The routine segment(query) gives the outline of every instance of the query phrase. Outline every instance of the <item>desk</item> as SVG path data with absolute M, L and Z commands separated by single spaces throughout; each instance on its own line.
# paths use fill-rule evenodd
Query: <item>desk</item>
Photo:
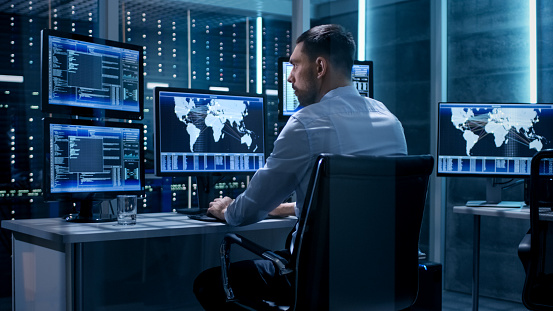
M 530 210 L 528 207 L 518 208 L 512 208 L 480 207 L 455 206 L 453 208 L 453 212 L 457 213 L 474 215 L 473 232 L 473 271 L 472 292 L 473 306 L 472 310 L 478 310 L 479 288 L 479 274 L 480 252 L 480 226 L 481 216 L 485 216 L 500 217 L 521 219 L 530 221 Z M 544 215 L 544 217 L 550 217 L 553 221 L 553 217 Z
M 221 223 L 209 223 L 191 220 L 187 216 L 175 213 L 138 214 L 136 226 L 119 226 L 116 222 L 93 224 L 67 223 L 57 218 L 2 221 L 2 228 L 12 230 L 12 290 L 13 310 L 170 310 L 177 309 L 199 310 L 192 292 L 192 283 L 197 274 L 207 268 L 219 265 L 219 245 L 226 232 L 238 232 L 261 243 L 268 248 L 281 249 L 288 233 L 297 221 L 294 217 L 282 219 L 269 219 L 244 227 L 231 227 Z M 252 257 L 243 253 L 232 259 L 239 260 Z

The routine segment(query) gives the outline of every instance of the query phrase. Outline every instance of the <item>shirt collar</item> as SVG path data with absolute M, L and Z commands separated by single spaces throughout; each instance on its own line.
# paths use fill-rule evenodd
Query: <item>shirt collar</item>
M 332 98 L 338 96 L 355 95 L 359 95 L 359 93 L 356 88 L 352 85 L 347 85 L 349 86 L 339 87 L 334 89 L 326 93 L 321 100 L 321 102 Z

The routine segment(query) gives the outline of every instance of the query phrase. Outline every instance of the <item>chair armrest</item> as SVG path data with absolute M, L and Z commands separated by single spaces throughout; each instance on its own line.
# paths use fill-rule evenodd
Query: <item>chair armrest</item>
M 289 274 L 292 270 L 286 267 L 288 261 L 281 256 L 239 235 L 233 233 L 229 233 L 225 235 L 220 248 L 222 280 L 224 290 L 227 297 L 227 301 L 230 301 L 234 299 L 234 295 L 229 283 L 228 276 L 228 272 L 230 265 L 230 250 L 232 244 L 236 244 L 253 253 L 263 258 L 271 261 L 279 271 L 280 275 Z
M 528 267 L 530 259 L 531 245 L 531 234 L 527 233 L 523 238 L 520 243 L 518 247 L 518 253 L 519 259 L 520 259 L 526 273 L 528 272 Z

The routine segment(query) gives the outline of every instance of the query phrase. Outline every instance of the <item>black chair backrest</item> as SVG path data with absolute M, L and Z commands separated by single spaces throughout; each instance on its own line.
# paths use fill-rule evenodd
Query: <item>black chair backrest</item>
M 531 241 L 522 298 L 523 303 L 528 309 L 535 310 L 553 310 L 553 232 L 550 221 L 540 220 L 540 213 L 543 217 L 547 214 L 553 218 L 553 212 L 550 210 L 553 205 L 553 176 L 549 175 L 544 175 L 540 173 L 540 166 L 548 165 L 553 162 L 553 150 L 542 150 L 535 155 L 532 159 L 531 166 L 530 189 L 530 236 Z
M 407 308 L 415 301 L 418 288 L 418 241 L 426 198 L 428 180 L 433 168 L 433 159 L 430 155 L 381 157 L 373 156 L 352 156 L 323 154 L 318 158 L 301 216 L 292 260 L 296 267 L 296 299 L 295 310 L 365 310 L 370 307 L 379 310 L 398 310 Z

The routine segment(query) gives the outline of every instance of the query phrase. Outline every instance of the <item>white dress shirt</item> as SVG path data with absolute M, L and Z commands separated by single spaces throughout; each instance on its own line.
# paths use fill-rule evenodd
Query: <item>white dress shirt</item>
M 289 120 L 275 142 L 273 151 L 267 160 L 265 166 L 257 171 L 252 178 L 248 187 L 226 210 L 225 217 L 228 224 L 236 226 L 251 224 L 263 219 L 274 209 L 295 191 L 297 197 L 295 213 L 299 217 L 304 201 L 313 165 L 318 155 L 324 153 L 359 155 L 407 155 L 407 147 L 402 126 L 398 119 L 380 102 L 370 98 L 362 97 L 352 85 L 335 89 L 329 92 L 317 103 L 308 106 L 295 113 Z

